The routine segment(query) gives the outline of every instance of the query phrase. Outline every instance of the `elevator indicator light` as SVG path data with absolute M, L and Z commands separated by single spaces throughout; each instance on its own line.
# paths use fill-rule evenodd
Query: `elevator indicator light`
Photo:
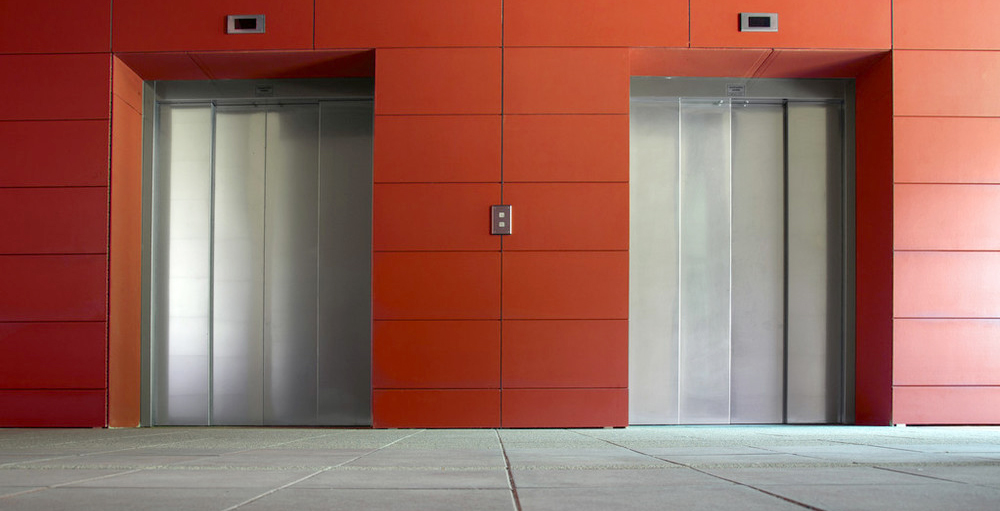
M 740 31 L 745 32 L 778 32 L 778 13 L 740 13 Z

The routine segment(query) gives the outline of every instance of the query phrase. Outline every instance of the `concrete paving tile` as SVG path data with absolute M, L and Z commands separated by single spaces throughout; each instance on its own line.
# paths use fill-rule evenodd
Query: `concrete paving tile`
M 546 429 L 500 429 L 498 433 L 505 448 L 523 448 L 540 447 L 557 448 L 618 449 L 614 446 L 599 438 L 572 430 Z
M 286 511 L 290 510 L 303 511 L 321 510 L 328 511 L 349 510 L 353 511 L 366 509 L 377 510 L 412 511 L 466 511 L 470 510 L 483 511 L 514 511 L 511 493 L 506 490 L 343 490 L 299 489 L 293 488 L 279 491 L 241 507 L 239 511 Z
M 959 453 L 925 453 L 880 446 L 856 445 L 840 445 L 836 446 L 819 446 L 767 447 L 776 452 L 785 452 L 803 457 L 842 462 L 869 464 L 883 464 L 942 462 L 961 462 L 982 460 L 975 455 Z
M 976 443 L 960 444 L 953 443 L 949 444 L 893 444 L 892 448 L 901 449 L 917 452 L 932 453 L 949 453 L 972 454 L 984 453 L 993 454 L 1000 454 L 1000 444 L 990 444 Z
M 934 480 L 866 466 L 848 466 L 846 467 L 806 467 L 784 468 L 779 467 L 761 468 L 748 467 L 742 468 L 704 469 L 709 473 L 726 479 L 753 486 L 782 484 L 805 485 L 811 484 L 834 485 L 908 485 L 933 483 Z
M 497 432 L 491 429 L 475 429 L 471 430 L 426 430 L 404 438 L 388 447 L 389 449 L 402 448 L 433 448 L 456 449 L 500 449 L 500 443 Z
M 373 453 L 351 462 L 345 466 L 350 467 L 370 467 L 441 468 L 490 468 L 505 467 L 505 462 L 501 451 L 492 449 L 385 449 Z
M 487 469 L 390 469 L 368 468 L 338 468 L 326 471 L 293 486 L 290 488 L 335 489 L 509 489 L 508 474 L 504 468 Z
M 314 450 L 292 449 L 261 449 L 236 453 L 213 456 L 206 456 L 176 464 L 181 467 L 250 468 L 283 468 L 288 469 L 302 467 L 320 468 L 341 465 L 373 451 L 366 450 L 341 449 L 337 450 L 319 449 Z
M 256 471 L 244 470 L 240 471 L 226 470 L 197 470 L 157 469 L 155 470 L 145 470 L 68 485 L 65 487 L 108 488 L 164 488 L 187 489 L 227 489 L 252 488 L 264 491 L 277 488 L 307 476 L 316 471 L 262 470 Z
M 944 479 L 949 481 L 988 486 L 1000 489 L 1000 464 L 994 465 L 933 465 L 911 466 L 894 466 L 884 471 L 903 472 L 917 476 L 924 476 L 920 479 L 928 477 Z
M 518 496 L 523 511 L 543 510 L 548 511 L 603 511 L 612 509 L 618 511 L 640 510 L 685 511 L 802 511 L 801 507 L 747 488 L 732 484 L 707 486 L 629 487 L 625 488 L 519 489 Z
M 420 433 L 423 430 L 384 430 L 362 429 L 336 429 L 323 431 L 327 434 L 320 436 L 301 439 L 281 444 L 281 449 L 377 449 L 382 448 L 406 438 Z
M 44 487 L 54 485 L 63 484 L 116 474 L 125 472 L 121 470 L 93 469 L 61 469 L 31 468 L 7 468 L 0 470 L 0 486 L 11 487 Z
M 706 467 L 742 467 L 765 466 L 792 466 L 815 465 L 827 465 L 831 462 L 821 459 L 804 457 L 792 454 L 762 453 L 760 454 L 725 455 L 678 455 L 658 456 L 656 457 L 669 462 L 701 468 Z
M 204 490 L 96 488 L 55 488 L 19 495 L 0 497 L 0 507 L 5 511 L 96 511 L 139 509 L 145 511 L 218 511 L 238 504 L 259 495 L 258 490 L 238 489 Z
M 635 450 L 648 455 L 660 457 L 679 456 L 706 456 L 729 455 L 750 455 L 773 454 L 773 451 L 769 451 L 761 448 L 745 446 L 683 446 L 681 447 L 650 447 L 636 448 Z
M 161 467 L 199 459 L 195 456 L 143 455 L 101 454 L 84 455 L 56 458 L 17 465 L 24 467 L 73 468 L 112 469 L 131 469 Z
M 509 448 L 505 450 L 511 466 L 517 468 L 531 468 L 535 467 L 552 468 L 596 467 L 615 468 L 659 467 L 666 465 L 664 461 L 624 449 L 607 449 L 569 448 L 562 447 L 558 448 Z
M 983 511 L 1000 509 L 1000 489 L 996 489 L 958 483 L 943 483 L 939 484 L 907 485 L 765 485 L 761 488 L 790 499 L 828 511 L 884 511 L 890 509 L 900 509 L 909 511 L 974 510 Z
M 574 470 L 556 469 L 512 469 L 515 486 L 519 489 L 532 488 L 573 488 L 596 487 L 610 488 L 651 486 L 655 487 L 677 485 L 717 485 L 725 483 L 717 478 L 687 468 L 665 466 L 661 468 L 631 469 L 578 469 Z

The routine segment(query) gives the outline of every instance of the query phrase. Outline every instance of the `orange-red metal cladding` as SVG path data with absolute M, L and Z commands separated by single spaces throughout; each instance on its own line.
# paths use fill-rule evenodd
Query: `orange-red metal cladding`
M 530 427 L 623 427 L 627 425 L 628 407 L 627 389 L 581 389 L 506 389 L 503 394 L 503 404 L 502 425 L 507 428 Z
M 377 0 L 316 0 L 316 18 L 322 22 L 316 23 L 316 48 L 421 47 L 481 47 L 501 45 L 501 2 L 497 0 L 423 0 L 419 1 Z
M 509 183 L 504 185 L 504 201 L 517 206 L 513 212 L 514 232 L 504 239 L 504 250 L 628 250 L 629 192 L 627 183 Z
M 0 19 L 0 54 L 31 53 L 97 53 L 110 51 L 111 41 L 111 2 L 107 0 L 50 0 L 43 2 L 24 2 L 12 1 L 4 2 Z
M 667 46 L 684 47 L 688 46 L 688 0 L 504 0 L 503 5 L 504 31 L 504 43 L 508 46 L 564 47 L 569 46 L 595 47 L 638 46 L 663 47 Z
M 400 182 L 405 183 L 471 182 L 501 182 L 501 115 L 381 115 L 374 119 L 374 179 L 376 183 Z
M 1000 319 L 896 319 L 894 323 L 894 355 L 893 384 L 899 386 L 995 386 L 1000 385 L 1000 345 L 997 341 L 1000 336 Z
M 491 235 L 484 226 L 488 220 L 488 205 L 500 203 L 501 185 L 486 183 L 379 183 L 374 185 L 373 226 L 373 247 L 375 251 L 470 250 L 500 250 L 500 237 Z
M 174 0 L 162 3 L 127 0 L 113 0 L 113 21 L 112 30 L 113 52 L 126 52 L 201 51 L 210 50 L 280 50 L 313 48 L 313 20 L 314 2 L 310 0 L 216 0 L 207 2 L 202 0 Z M 226 33 L 227 15 L 265 15 L 265 33 L 232 35 Z
M 441 48 L 413 49 L 379 49 L 376 59 L 375 114 L 499 114 L 501 110 L 501 50 L 497 48 Z
M 629 177 L 629 124 L 627 115 L 505 115 L 503 121 L 503 173 L 505 182 L 627 182 Z
M 501 391 L 497 389 L 482 390 L 466 389 L 431 390 L 382 390 L 376 389 L 373 393 L 373 406 L 375 410 L 374 426 L 378 428 L 404 427 L 411 428 L 491 428 L 500 426 L 500 411 Z
M 757 48 L 816 48 L 831 49 L 846 48 L 869 49 L 889 49 L 891 44 L 891 0 L 829 0 L 806 2 L 798 0 L 761 0 L 750 2 L 743 0 L 690 0 L 691 47 Z M 741 12 L 778 13 L 778 32 L 739 32 L 739 16 Z
M 500 388 L 500 322 L 495 320 L 461 321 L 425 321 L 375 321 L 373 333 L 373 385 L 376 389 L 483 388 Z
M 1000 250 L 1000 192 L 1000 187 L 992 184 L 922 184 L 896 183 L 894 193 L 894 243 L 896 250 Z
M 894 143 L 900 148 L 894 155 L 895 183 L 983 183 L 1000 184 L 1000 159 L 996 154 L 997 140 L 1000 140 L 1000 118 L 979 117 L 899 117 L 894 120 Z
M 504 320 L 503 325 L 503 388 L 626 388 L 628 384 L 628 324 L 626 320 L 534 320 L 530 321 Z
M 894 47 L 898 49 L 949 49 L 994 50 L 1000 48 L 1000 33 L 996 28 L 1000 21 L 1000 3 L 988 0 L 951 0 L 947 2 L 932 0 L 907 0 L 893 2 L 893 14 L 894 28 L 893 33 Z

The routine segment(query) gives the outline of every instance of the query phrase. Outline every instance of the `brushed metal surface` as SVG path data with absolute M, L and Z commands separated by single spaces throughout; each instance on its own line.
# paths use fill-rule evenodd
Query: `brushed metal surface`
M 779 104 L 747 104 L 735 101 L 732 111 L 733 182 L 732 319 L 732 423 L 774 423 L 783 421 L 784 293 L 784 107 Z
M 632 212 L 630 224 L 629 353 L 629 421 L 634 424 L 672 424 L 678 421 L 678 290 L 679 125 L 680 104 L 675 101 L 632 101 L 630 115 L 630 207 Z
M 320 102 L 319 204 L 318 325 L 318 423 L 359 426 L 372 424 L 371 395 L 371 311 L 372 161 L 373 107 L 370 101 Z
M 318 186 L 319 118 L 318 105 L 294 105 L 269 108 L 267 114 L 266 157 L 264 273 L 264 423 L 269 424 L 306 425 L 316 422 L 318 385 L 316 364 L 318 325 Z
M 788 108 L 788 319 L 787 334 L 788 366 L 787 422 L 796 423 L 832 422 L 837 420 L 840 408 L 842 329 L 841 309 L 842 299 L 842 196 L 841 185 L 842 151 L 841 140 L 842 126 L 840 106 L 821 104 L 790 104 Z
M 263 423 L 262 405 L 263 331 L 264 197 L 266 112 L 252 107 L 219 107 L 216 112 L 213 286 L 213 398 L 212 423 L 222 425 L 258 425 Z
M 153 348 L 155 403 L 153 413 L 157 423 L 166 425 L 181 424 L 204 425 L 209 423 L 210 403 L 210 315 L 212 165 L 212 105 L 201 104 L 181 106 L 160 106 L 157 116 L 156 166 L 172 170 L 157 175 L 154 185 L 153 198 L 157 212 L 153 220 L 153 240 L 157 247 L 153 255 L 151 280 L 154 308 L 151 320 L 155 343 Z
M 678 379 L 679 421 L 683 423 L 728 423 L 730 418 L 731 210 L 731 123 L 730 104 L 728 100 L 712 101 L 680 100 L 680 214 L 679 247 L 680 254 Z

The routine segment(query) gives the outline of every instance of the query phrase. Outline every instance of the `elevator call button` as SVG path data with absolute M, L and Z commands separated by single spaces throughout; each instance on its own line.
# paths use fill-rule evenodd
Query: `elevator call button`
M 491 208 L 491 234 L 496 235 L 507 235 L 511 234 L 511 205 L 493 205 Z

